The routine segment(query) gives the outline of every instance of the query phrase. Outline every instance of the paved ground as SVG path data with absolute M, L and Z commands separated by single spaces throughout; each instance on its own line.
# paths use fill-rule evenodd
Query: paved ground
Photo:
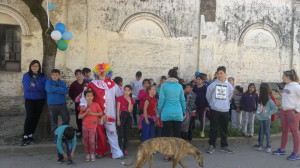
M 239 140 L 230 140 L 231 147 L 237 152 L 234 154 L 224 154 L 218 150 L 212 154 L 204 154 L 205 158 L 205 168 L 271 168 L 293 168 L 300 167 L 300 161 L 287 161 L 285 156 L 274 156 L 271 154 L 264 152 L 259 152 L 252 148 L 253 144 L 255 144 L 255 139 Z M 0 150 L 0 168 L 32 168 L 36 167 L 43 168 L 69 167 L 65 163 L 60 165 L 56 163 L 56 154 L 46 154 L 54 150 L 43 151 L 39 151 L 45 154 L 37 154 L 40 152 L 37 151 L 30 153 L 29 147 L 23 147 L 26 149 L 16 150 L 13 154 L 5 153 Z M 121 163 L 122 161 L 126 162 L 130 162 L 133 160 L 137 144 L 139 143 L 135 142 L 130 144 L 129 153 L 130 151 L 130 156 L 123 160 L 118 160 L 107 158 L 95 160 L 97 162 L 84 162 L 84 156 L 82 147 L 78 149 L 79 154 L 76 155 L 74 160 L 76 164 L 71 167 L 88 168 L 120 168 L 124 167 Z M 171 162 L 166 163 L 162 161 L 162 154 L 155 154 L 155 159 L 153 168 L 171 168 Z M 188 156 L 184 160 L 188 168 L 194 168 L 198 167 L 194 159 Z M 195 141 L 192 143 L 202 151 L 206 149 L 207 141 Z M 277 147 L 280 142 L 279 138 L 273 138 L 272 146 Z M 292 143 L 290 140 L 287 150 L 288 153 L 291 153 Z M 37 147 L 38 149 L 47 150 L 46 148 L 42 148 Z M 27 148 L 28 152 L 24 152 Z M 143 167 L 149 167 L 147 165 Z

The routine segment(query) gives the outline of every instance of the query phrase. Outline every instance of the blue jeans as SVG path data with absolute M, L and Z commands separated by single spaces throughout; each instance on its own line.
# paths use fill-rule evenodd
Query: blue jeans
M 148 118 L 149 124 L 150 125 L 146 124 L 145 119 L 142 121 L 142 136 L 141 138 L 142 142 L 155 137 L 155 124 L 153 120 L 154 119 Z
M 270 126 L 271 120 L 259 120 L 259 135 L 260 133 L 259 138 L 260 136 L 259 141 L 259 146 L 263 147 L 264 134 L 265 136 L 266 134 L 266 147 L 269 147 L 270 149 Z
M 72 149 L 72 140 L 69 140 L 65 138 L 62 139 L 62 144 L 61 144 L 63 148 L 64 151 L 64 147 L 63 143 L 65 143 L 65 145 L 67 148 L 67 156 L 70 156 Z M 63 159 L 63 155 L 57 150 L 57 155 L 59 159 Z M 57 142 L 57 134 L 55 137 L 55 145 Z

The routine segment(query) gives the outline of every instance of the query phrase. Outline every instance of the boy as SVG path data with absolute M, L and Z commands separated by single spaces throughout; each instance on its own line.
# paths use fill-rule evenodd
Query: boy
M 81 138 L 82 132 L 82 119 L 78 119 L 78 115 L 80 111 L 79 112 L 78 107 L 80 102 L 76 102 L 75 101 L 76 97 L 81 95 L 81 92 L 82 94 L 84 87 L 89 83 L 85 80 L 83 80 L 83 77 L 82 70 L 78 69 L 75 70 L 75 75 L 76 79 L 70 86 L 69 91 L 69 95 L 71 99 L 75 102 L 75 110 L 76 119 L 77 127 L 77 137 L 80 138 Z
M 134 125 L 137 126 L 137 113 L 139 104 L 139 100 L 138 97 L 139 91 L 143 89 L 142 82 L 141 77 L 142 79 L 142 72 L 138 71 L 137 73 L 136 71 L 136 79 L 132 80 L 130 84 L 133 90 L 132 91 L 132 95 L 135 100 L 135 103 L 133 107 L 133 113 Z
M 183 122 L 183 124 L 183 125 L 185 125 L 184 123 L 187 123 L 186 126 L 184 126 L 182 128 L 182 138 L 186 140 L 192 141 L 192 128 L 194 124 L 196 115 L 196 104 L 195 104 L 197 96 L 193 91 L 193 86 L 190 82 L 189 84 L 186 84 L 186 86 L 185 90 L 186 94 L 187 110 L 186 117 Z
M 55 137 L 55 141 L 57 149 L 58 159 L 57 163 L 61 163 L 65 160 L 63 159 L 67 160 L 67 164 L 69 165 L 73 164 L 72 158 L 73 160 L 76 146 L 76 138 L 75 133 L 76 135 L 75 129 L 71 127 L 68 125 L 62 125 L 56 129 L 54 133 Z M 65 143 L 67 149 L 67 153 L 64 152 L 63 144 L 61 143 Z
M 227 129 L 229 121 L 229 117 L 230 101 L 233 94 L 233 88 L 231 84 L 226 80 L 226 68 L 223 66 L 221 66 L 217 68 L 217 72 L 216 76 L 217 78 L 213 83 L 208 86 L 206 96 L 207 100 L 209 103 L 211 109 L 210 132 L 209 142 L 209 146 L 206 152 L 212 154 L 215 150 L 215 144 L 217 139 L 218 133 L 219 127 L 220 129 L 221 145 L 221 151 L 224 152 L 233 154 L 235 152 L 228 147 L 227 138 L 228 131 Z
M 200 126 L 200 137 L 202 138 L 206 137 L 205 136 L 204 132 L 205 126 L 206 115 L 209 119 L 210 118 L 209 113 L 208 102 L 206 98 L 207 86 L 204 82 L 204 78 L 205 79 L 203 74 L 200 74 L 200 75 L 196 77 L 196 86 L 194 86 L 194 92 L 197 96 L 196 102 L 197 110 L 196 109 L 198 118 L 199 116 Z
M 83 68 L 82 71 L 82 73 L 84 77 L 83 79 L 89 83 L 94 79 L 91 78 L 91 74 L 92 74 L 90 69 L 88 68 Z
M 68 88 L 65 83 L 61 80 L 60 79 L 60 71 L 57 69 L 53 69 L 51 72 L 51 79 L 47 80 L 45 90 L 46 88 L 47 96 L 47 101 L 49 113 L 50 114 L 51 126 L 52 133 L 54 133 L 54 130 L 57 128 L 58 124 L 58 115 L 61 115 L 62 119 L 62 125 L 69 125 L 70 117 L 66 104 L 66 101 L 65 94 L 68 94 Z
M 118 76 L 114 78 L 113 81 L 119 86 L 120 90 L 124 93 L 123 82 L 123 78 Z

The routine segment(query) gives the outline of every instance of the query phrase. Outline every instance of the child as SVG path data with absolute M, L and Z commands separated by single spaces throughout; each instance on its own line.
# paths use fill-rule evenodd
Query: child
M 204 131 L 205 127 L 205 117 L 206 115 L 209 119 L 210 118 L 207 98 L 206 97 L 207 87 L 208 87 L 204 82 L 204 76 L 202 75 L 200 75 L 196 77 L 196 86 L 194 86 L 193 92 L 196 93 L 197 97 L 196 102 L 197 110 L 197 115 L 199 116 L 200 124 L 200 137 L 203 138 L 205 137 Z
M 95 145 L 96 131 L 98 120 L 99 117 L 104 115 L 103 114 L 102 110 L 99 104 L 95 102 L 93 102 L 94 94 L 92 90 L 86 90 L 84 93 L 85 98 L 87 102 L 87 106 L 85 110 L 80 112 L 78 117 L 79 119 L 83 119 L 82 127 L 84 139 L 84 143 L 86 156 L 85 161 L 95 161 Z
M 159 98 L 160 89 L 162 85 L 163 84 L 164 84 L 167 78 L 165 77 L 167 76 L 162 76 L 160 82 L 161 83 L 157 86 L 156 91 L 156 98 Z
M 132 95 L 135 100 L 135 103 L 133 109 L 133 113 L 134 125 L 137 126 L 137 116 L 139 103 L 138 94 L 141 89 L 143 89 L 142 82 L 141 77 L 142 79 L 142 72 L 138 71 L 137 73 L 136 71 L 136 75 L 135 78 L 130 84 L 132 88 Z
M 259 121 L 260 139 L 259 146 L 257 150 L 260 151 L 264 150 L 263 149 L 263 145 L 264 135 L 266 135 L 266 152 L 270 153 L 271 152 L 270 141 L 270 131 L 271 115 L 276 112 L 278 108 L 277 107 L 269 96 L 269 92 L 268 88 L 264 87 L 260 87 L 260 91 L 258 103 L 258 107 L 256 112 L 256 116 Z
M 123 78 L 119 77 L 115 77 L 113 81 L 117 84 L 122 92 L 124 92 L 123 85 Z
M 143 113 L 144 105 L 145 102 L 148 97 L 148 92 L 147 94 L 146 88 L 150 86 L 150 80 L 148 79 L 144 79 L 142 85 L 143 85 L 143 89 L 139 91 L 138 97 L 139 101 L 139 110 L 140 108 L 139 114 L 142 114 Z
M 231 100 L 232 108 L 232 116 L 231 114 L 232 127 L 239 130 L 242 128 L 241 123 L 242 117 L 241 112 L 242 114 L 241 104 L 240 106 L 240 101 L 242 97 L 243 92 L 243 88 L 240 86 L 236 86 L 234 91 L 234 95 L 233 95 Z
M 242 126 L 242 132 L 245 137 L 252 137 L 254 133 L 254 120 L 256 109 L 257 111 L 258 96 L 256 92 L 256 87 L 254 83 L 250 83 L 248 86 L 248 89 L 242 96 L 240 104 L 241 104 L 241 108 L 243 109 L 242 117 L 243 121 Z M 247 133 L 248 124 L 249 124 L 250 134 Z
M 58 115 L 60 115 L 62 119 L 62 125 L 69 125 L 70 117 L 66 104 L 66 101 L 65 94 L 68 94 L 68 88 L 65 83 L 61 80 L 60 79 L 60 71 L 57 69 L 53 69 L 51 72 L 51 79 L 47 80 L 45 88 L 47 93 L 47 99 L 48 109 L 50 114 L 51 126 L 52 134 L 58 125 Z
M 80 96 L 83 91 L 84 87 L 89 83 L 85 80 L 83 80 L 82 70 L 78 69 L 75 70 L 75 75 L 76 79 L 70 86 L 69 91 L 69 95 L 71 99 L 75 102 L 75 111 L 76 119 L 77 129 L 76 133 L 78 138 L 81 138 L 82 130 L 82 120 L 78 118 L 79 113 L 80 111 L 78 110 L 79 104 L 81 102 L 76 102 L 75 100 L 77 96 Z
M 142 139 L 141 137 L 142 142 L 155 137 L 155 126 L 157 110 L 157 101 L 155 97 L 156 91 L 156 90 L 155 86 L 148 86 L 146 89 L 146 90 L 148 94 L 148 98 L 145 99 L 143 114 L 143 116 L 141 116 L 142 124 Z
M 82 71 L 84 78 L 84 80 L 88 82 L 89 84 L 93 79 L 91 77 L 92 74 L 90 69 L 88 68 L 83 68 Z
M 70 125 L 62 125 L 56 129 L 54 133 L 55 137 L 55 141 L 58 153 L 58 163 L 61 163 L 65 160 L 63 159 L 67 160 L 67 164 L 70 165 L 74 164 L 73 163 L 72 159 L 74 158 L 74 155 L 76 147 L 76 133 L 74 128 L 69 126 Z M 67 148 L 67 153 L 64 152 L 63 144 L 64 142 Z
M 134 103 L 134 99 L 132 97 L 132 88 L 130 85 L 126 85 L 124 88 L 124 95 L 117 98 L 117 124 L 118 136 L 118 140 L 120 148 L 125 156 L 128 156 L 128 151 L 127 149 L 128 145 L 129 131 L 132 123 L 131 114 L 133 107 Z
M 190 141 L 192 141 L 192 128 L 194 124 L 196 116 L 196 110 L 197 106 L 196 105 L 196 100 L 197 96 L 193 91 L 193 85 L 191 84 L 187 84 L 186 87 L 187 96 L 186 97 L 187 106 L 186 107 L 187 113 L 186 119 L 188 115 L 190 116 L 190 120 L 188 125 L 187 135 L 186 139 Z

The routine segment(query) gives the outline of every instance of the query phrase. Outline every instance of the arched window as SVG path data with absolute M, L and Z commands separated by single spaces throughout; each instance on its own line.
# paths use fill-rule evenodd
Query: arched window
M 0 70 L 3 71 L 20 71 L 21 69 L 21 27 L 18 25 L 0 24 Z

